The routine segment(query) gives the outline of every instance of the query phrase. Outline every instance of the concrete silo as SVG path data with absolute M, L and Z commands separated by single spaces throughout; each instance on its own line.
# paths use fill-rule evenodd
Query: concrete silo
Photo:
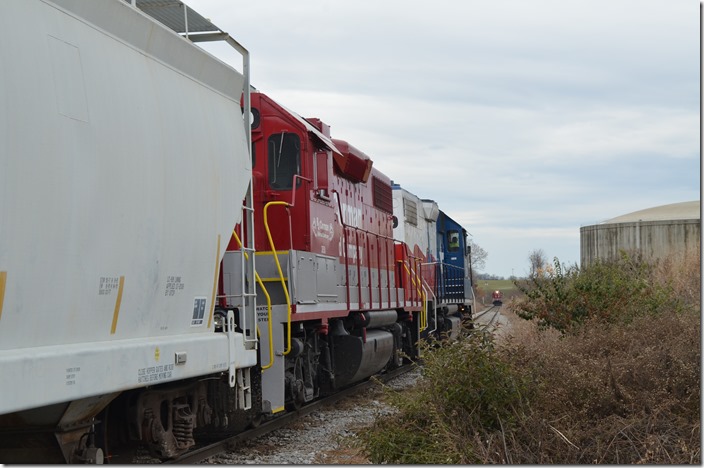
M 630 253 L 639 252 L 647 259 L 665 258 L 674 255 L 698 255 L 701 241 L 701 225 L 700 200 L 653 207 L 620 216 L 595 225 L 584 226 L 580 228 L 580 260 L 582 268 L 596 260 L 611 261 L 619 258 L 621 249 Z

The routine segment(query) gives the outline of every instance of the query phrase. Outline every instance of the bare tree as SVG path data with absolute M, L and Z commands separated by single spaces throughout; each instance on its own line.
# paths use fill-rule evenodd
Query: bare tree
M 485 264 L 488 253 L 481 247 L 472 240 L 468 239 L 468 244 L 470 248 L 470 258 L 473 269 L 482 270 L 485 268 Z
M 469 239 L 467 240 L 468 251 L 467 253 L 469 257 L 470 277 L 471 283 L 475 289 L 478 285 L 477 279 L 477 271 L 485 268 L 485 263 L 488 253 L 481 247 Z M 475 290 L 475 294 L 479 293 Z
M 544 267 L 547 263 L 544 251 L 541 249 L 534 249 L 528 257 L 530 265 L 530 276 L 532 277 L 537 275 L 543 271 Z

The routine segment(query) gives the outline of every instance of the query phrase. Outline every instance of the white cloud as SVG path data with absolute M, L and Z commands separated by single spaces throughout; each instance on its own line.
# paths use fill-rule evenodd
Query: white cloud
M 623 153 L 659 153 L 668 158 L 691 158 L 699 151 L 696 142 L 699 129 L 699 120 L 696 114 L 676 109 L 642 107 L 634 108 L 605 107 L 603 110 L 572 114 L 570 119 L 562 123 L 556 122 L 538 129 L 539 144 L 536 150 L 537 157 L 583 157 L 612 159 Z
M 696 2 L 664 0 L 437 0 L 431 3 L 419 0 L 359 0 L 352 2 L 266 0 L 247 4 L 227 0 L 186 0 L 250 49 L 253 85 L 304 117 L 319 117 L 331 126 L 333 137 L 344 139 L 369 155 L 377 168 L 418 196 L 436 200 L 454 219 L 467 224 L 477 243 L 489 252 L 486 271 L 508 276 L 507 268 L 526 264 L 529 251 L 543 247 L 548 255 L 576 259 L 579 255 L 579 226 L 651 206 L 699 198 L 699 9 Z

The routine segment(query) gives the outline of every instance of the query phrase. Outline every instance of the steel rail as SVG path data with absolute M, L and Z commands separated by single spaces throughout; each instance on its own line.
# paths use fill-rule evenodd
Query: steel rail
M 495 309 L 499 310 L 501 306 L 492 305 L 487 309 L 479 313 L 474 317 L 472 318 L 475 320 L 482 317 Z
M 475 330 L 480 331 L 485 331 L 489 330 L 496 320 L 499 314 L 501 309 L 501 305 L 492 305 L 492 306 L 476 315 L 472 320 L 475 326 Z M 476 320 L 483 317 L 488 314 L 494 312 L 490 319 L 486 323 L 478 324 Z
M 175 459 L 164 461 L 163 464 L 194 464 L 213 456 L 235 448 L 244 441 L 252 440 L 289 425 L 293 422 L 313 412 L 340 400 L 351 396 L 380 383 L 385 383 L 415 368 L 416 364 L 412 363 L 405 365 L 387 373 L 375 376 L 367 380 L 342 390 L 334 394 L 306 405 L 299 409 L 277 417 L 258 426 L 235 435 L 193 450 Z

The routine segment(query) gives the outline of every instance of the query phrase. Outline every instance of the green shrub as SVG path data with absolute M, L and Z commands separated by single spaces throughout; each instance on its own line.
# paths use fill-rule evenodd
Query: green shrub
M 482 439 L 488 435 L 512 426 L 517 420 L 517 412 L 520 407 L 526 387 L 508 364 L 497 358 L 491 338 L 487 335 L 478 333 L 462 334 L 457 341 L 424 351 L 423 377 L 421 383 L 407 393 L 388 392 L 392 402 L 400 412 L 389 418 L 380 419 L 373 428 L 362 436 L 366 452 L 373 463 L 411 463 L 434 464 L 481 463 L 484 459 L 482 451 L 465 442 L 469 439 Z
M 551 327 L 564 332 L 569 332 L 580 326 L 588 319 L 595 320 L 605 323 L 627 323 L 637 316 L 654 314 L 666 307 L 680 311 L 684 306 L 668 282 L 658 281 L 655 274 L 656 266 L 648 263 L 637 257 L 631 257 L 623 252 L 620 260 L 611 263 L 597 262 L 581 270 L 575 265 L 567 267 L 561 265 L 558 259 L 554 259 L 554 267 L 538 272 L 527 279 L 515 284 L 526 295 L 513 304 L 513 309 L 520 317 L 530 320 L 535 319 L 540 327 Z

